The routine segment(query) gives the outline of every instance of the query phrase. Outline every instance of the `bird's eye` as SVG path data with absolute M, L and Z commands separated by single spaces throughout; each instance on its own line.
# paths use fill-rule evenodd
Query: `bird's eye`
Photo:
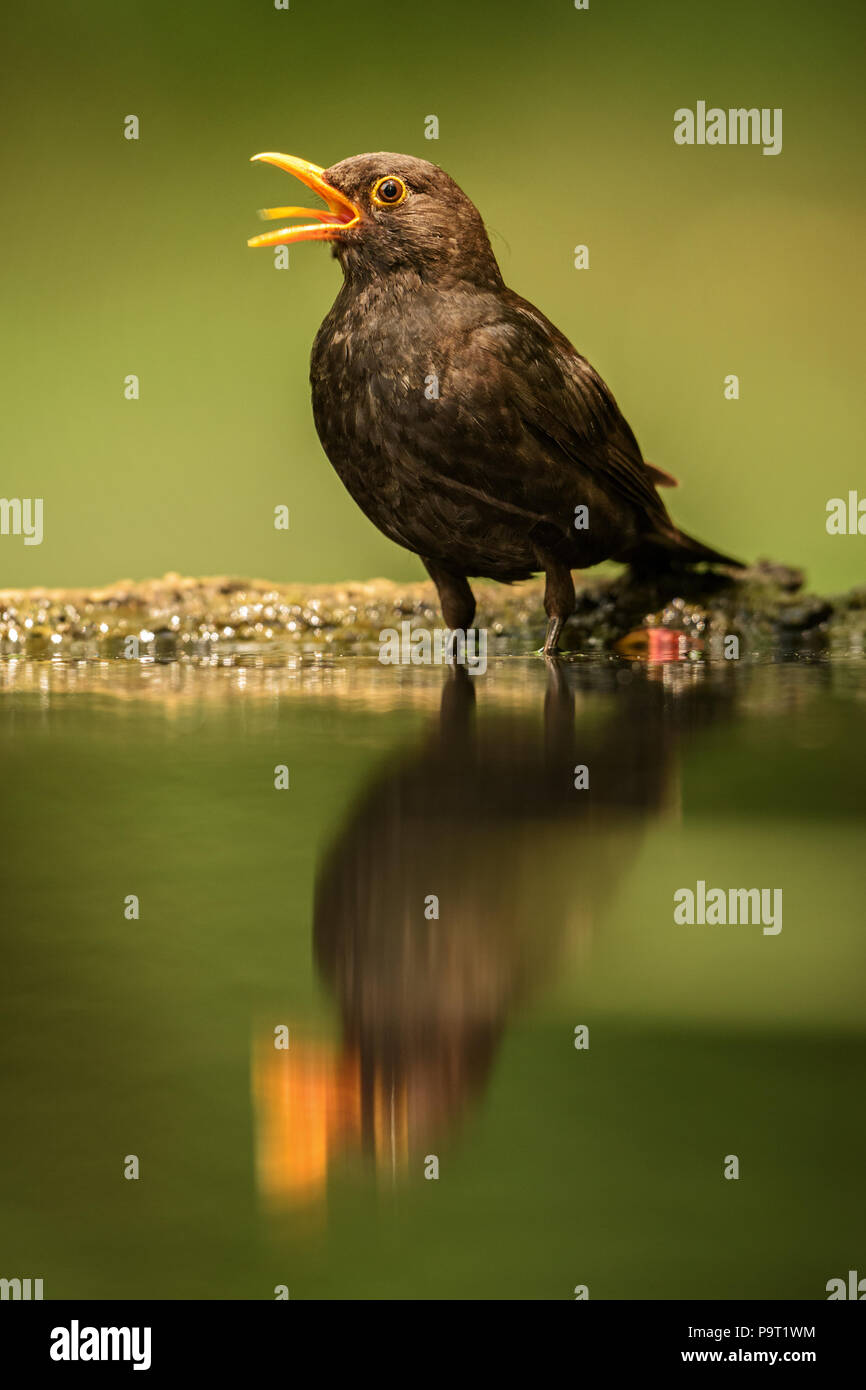
M 406 185 L 401 179 L 393 176 L 386 176 L 375 183 L 372 190 L 372 201 L 379 206 L 395 206 L 404 200 L 408 192 Z

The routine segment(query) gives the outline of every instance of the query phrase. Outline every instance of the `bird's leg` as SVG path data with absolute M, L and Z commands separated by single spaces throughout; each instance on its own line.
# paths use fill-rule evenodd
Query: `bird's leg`
M 564 626 L 564 620 L 560 617 L 554 616 L 549 618 L 546 631 L 544 644 L 542 651 L 544 656 L 551 656 L 557 653 L 558 645 L 562 630 Z
M 446 627 L 452 631 L 463 631 L 464 637 L 472 625 L 476 608 L 475 598 L 465 576 L 456 575 L 435 561 L 422 557 L 425 566 L 437 589 L 444 622 Z
M 544 605 L 548 618 L 548 625 L 543 650 L 545 657 L 555 654 L 564 625 L 573 612 L 575 605 L 575 594 L 573 581 L 570 569 L 565 565 L 548 557 L 544 563 L 546 579 Z

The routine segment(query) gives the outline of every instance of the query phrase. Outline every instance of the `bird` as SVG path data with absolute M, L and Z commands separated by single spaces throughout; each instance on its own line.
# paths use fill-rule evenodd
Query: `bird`
M 452 633 L 471 630 L 477 606 L 468 579 L 479 577 L 512 584 L 544 572 L 547 625 L 542 652 L 553 657 L 576 601 L 572 572 L 612 558 L 640 573 L 705 562 L 742 568 L 740 562 L 690 536 L 675 526 L 658 491 L 677 480 L 646 459 L 604 379 L 540 310 L 506 286 L 478 209 L 447 172 L 427 160 L 392 152 L 363 153 L 324 168 L 297 156 L 267 151 L 251 158 L 291 173 L 324 201 L 322 210 L 290 206 L 261 209 L 260 216 L 288 224 L 249 239 L 249 247 L 265 247 L 317 240 L 329 242 L 344 274 L 341 288 L 314 341 L 310 370 L 314 422 L 326 455 L 359 508 L 388 538 L 419 556 L 437 589 L 444 623 Z

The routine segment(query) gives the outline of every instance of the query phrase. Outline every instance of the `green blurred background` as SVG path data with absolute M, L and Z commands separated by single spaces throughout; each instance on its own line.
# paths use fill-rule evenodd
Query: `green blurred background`
M 298 153 L 326 166 L 353 153 L 388 148 L 432 158 L 455 176 L 483 211 L 507 281 L 552 317 L 607 378 L 649 458 L 682 477 L 674 514 L 686 528 L 745 558 L 766 554 L 806 566 L 815 585 L 832 589 L 863 580 L 862 538 L 826 536 L 825 504 L 862 480 L 863 154 L 862 9 L 785 0 L 593 4 L 437 1 L 435 5 L 294 0 L 289 11 L 241 1 L 46 4 L 6 14 L 3 302 L 2 496 L 45 498 L 45 541 L 38 548 L 0 539 L 0 584 L 77 585 L 167 572 L 253 574 L 308 581 L 421 574 L 419 562 L 378 535 L 349 499 L 321 453 L 311 418 L 306 368 L 312 339 L 338 288 L 340 270 L 321 246 L 292 247 L 289 271 L 276 271 L 271 252 L 246 250 L 245 239 L 261 229 L 254 210 L 294 196 L 284 174 L 247 163 L 262 148 Z M 784 108 L 784 151 L 772 159 L 755 147 L 679 148 L 673 142 L 673 110 L 697 103 Z M 123 139 L 123 117 L 134 112 L 142 124 L 138 143 Z M 273 507 L 290 506 L 291 531 L 273 530 Z M 573 269 L 574 244 L 589 244 L 591 269 Z M 740 376 L 741 400 L 723 399 L 725 374 Z M 141 400 L 124 401 L 126 374 L 140 375 Z M 440 140 L 423 139 L 426 115 L 439 116 Z

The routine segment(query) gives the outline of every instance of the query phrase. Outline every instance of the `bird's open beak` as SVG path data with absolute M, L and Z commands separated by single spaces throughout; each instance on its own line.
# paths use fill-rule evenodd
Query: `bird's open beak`
M 357 225 L 361 221 L 362 210 L 343 194 L 326 182 L 322 168 L 296 156 L 268 152 L 255 155 L 251 160 L 270 163 L 294 175 L 323 199 L 327 205 L 327 210 L 307 209 L 299 207 L 282 207 L 262 209 L 258 215 L 267 220 L 294 218 L 306 219 L 302 224 L 286 227 L 251 238 L 247 244 L 251 247 L 266 247 L 306 240 L 336 240 L 348 229 Z

